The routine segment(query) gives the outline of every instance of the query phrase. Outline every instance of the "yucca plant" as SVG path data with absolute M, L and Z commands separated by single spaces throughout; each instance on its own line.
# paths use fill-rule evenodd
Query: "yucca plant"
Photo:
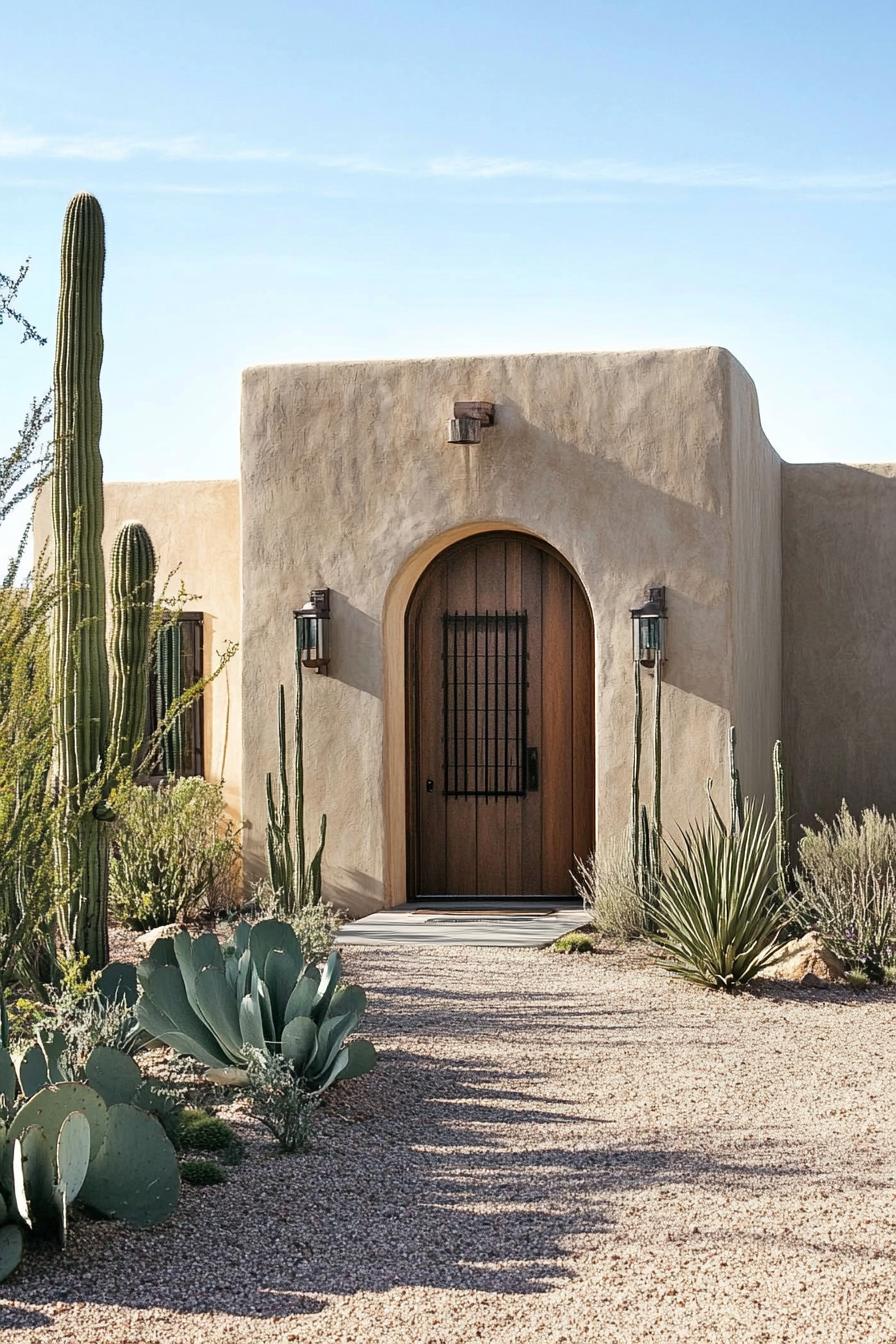
M 693 823 L 681 832 L 679 843 L 666 843 L 669 862 L 660 876 L 652 903 L 654 940 L 664 953 L 663 964 L 671 973 L 698 984 L 730 991 L 748 982 L 777 956 L 787 918 L 776 889 L 774 823 L 768 823 L 761 809 L 748 802 L 736 833 L 725 827 L 715 809 L 709 820 Z

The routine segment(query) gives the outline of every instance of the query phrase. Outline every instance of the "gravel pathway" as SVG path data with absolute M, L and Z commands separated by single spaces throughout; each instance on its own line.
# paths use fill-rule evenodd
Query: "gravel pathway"
M 373 992 L 367 1030 L 383 1053 L 379 1072 L 354 1084 L 321 1116 L 310 1153 L 284 1159 L 245 1122 L 250 1154 L 224 1187 L 187 1191 L 174 1221 L 147 1234 L 79 1219 L 65 1259 L 32 1250 L 26 1265 L 0 1292 L 0 1325 L 9 1344 L 192 1344 L 196 1341 L 434 1344 L 607 1341 L 787 1341 L 862 1344 L 896 1340 L 896 996 L 889 992 L 807 991 L 768 985 L 755 995 L 728 999 L 676 984 L 628 953 L 577 957 L 491 949 L 351 951 L 349 973 Z

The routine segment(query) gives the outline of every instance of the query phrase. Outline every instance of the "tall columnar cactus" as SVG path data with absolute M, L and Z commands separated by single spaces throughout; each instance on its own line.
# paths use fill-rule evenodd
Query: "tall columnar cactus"
M 653 711 L 653 815 L 652 819 L 646 805 L 641 803 L 640 779 L 641 769 L 643 704 L 640 662 L 634 663 L 634 706 L 630 838 L 634 884 L 644 911 L 645 927 L 652 927 L 651 907 L 661 869 L 662 828 L 661 813 L 662 766 L 662 747 L 661 726 L 662 682 L 661 663 L 658 658 L 654 671 L 655 677 Z
M 267 851 L 270 882 L 280 909 L 286 914 L 294 914 L 305 905 L 320 902 L 322 895 L 321 865 L 326 838 L 327 817 L 321 816 L 318 846 L 306 869 L 304 800 L 303 692 L 300 637 L 297 633 L 294 666 L 293 771 L 294 811 L 292 827 L 286 734 L 285 692 L 281 684 L 278 699 L 279 796 L 275 802 L 271 773 L 266 776 L 267 814 Z
M 636 885 L 640 893 L 641 848 L 640 827 L 640 778 L 642 735 L 642 702 L 641 669 L 640 663 L 636 660 L 634 664 L 634 707 L 630 830 L 631 842 L 632 864 Z
M 54 723 L 58 776 L 65 812 L 59 832 L 57 853 L 62 890 L 69 904 L 69 932 L 75 947 L 97 967 L 107 960 L 108 845 L 102 807 L 93 799 L 96 780 L 104 767 L 109 725 L 109 693 L 103 556 L 101 546 L 103 522 L 102 464 L 100 445 L 102 410 L 99 382 L 103 351 L 101 301 L 105 251 L 103 214 L 96 199 L 83 192 L 70 201 L 63 226 L 54 379 L 54 459 L 52 503 L 57 591 L 53 633 Z
M 657 657 L 654 670 L 654 707 L 653 730 L 654 768 L 654 809 L 652 833 L 652 865 L 654 882 L 661 872 L 661 852 L 662 830 L 661 807 L 662 764 L 661 713 L 662 685 L 662 659 Z
M 83 192 L 70 201 L 63 228 L 53 387 L 54 411 L 54 459 L 51 490 L 57 596 L 53 621 L 53 700 L 55 761 L 61 802 L 56 847 L 60 892 L 68 907 L 68 936 L 76 952 L 86 955 L 91 968 L 100 969 L 108 959 L 108 821 L 113 818 L 105 798 L 119 766 L 118 747 L 135 722 L 140 681 L 145 689 L 145 669 L 136 668 L 137 650 L 145 644 L 142 612 L 127 632 L 116 623 L 116 736 L 110 750 L 110 696 L 106 630 L 106 595 L 102 546 L 103 490 L 100 442 L 102 407 L 99 382 L 103 351 L 101 316 L 105 248 L 103 214 L 95 198 Z M 132 590 L 133 570 L 149 558 L 143 539 L 131 532 L 115 547 L 120 561 L 115 571 L 119 590 Z M 137 688 L 127 683 L 136 674 Z
M 733 724 L 729 730 L 729 766 L 730 788 L 730 827 L 732 835 L 737 835 L 743 827 L 744 815 L 743 798 L 739 773 L 736 762 L 736 731 Z
M 789 892 L 792 880 L 790 856 L 788 802 L 783 762 L 783 753 L 782 742 L 777 740 L 773 750 L 773 765 L 775 796 L 775 819 L 776 865 L 778 887 L 782 898 Z
M 111 658 L 111 707 L 110 752 L 119 767 L 129 767 L 141 745 L 146 727 L 148 670 L 150 651 L 150 631 L 156 572 L 156 556 L 149 534 L 141 523 L 131 521 L 123 524 L 116 537 L 111 556 L 110 590 L 112 607 Z

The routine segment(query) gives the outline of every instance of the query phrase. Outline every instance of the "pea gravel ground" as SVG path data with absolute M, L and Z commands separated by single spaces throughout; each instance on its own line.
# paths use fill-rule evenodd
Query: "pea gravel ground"
M 187 1191 L 171 1223 L 144 1234 L 80 1218 L 65 1258 L 33 1249 L 24 1268 L 0 1290 L 0 1327 L 8 1344 L 191 1344 L 196 1341 L 434 1344 L 602 1341 L 788 1341 L 860 1344 L 896 1340 L 896 998 L 890 991 L 810 990 L 768 985 L 754 995 L 728 999 L 675 984 L 631 952 L 575 957 L 492 949 L 351 951 L 349 973 L 373 992 L 367 1030 L 383 1054 L 379 1072 L 345 1090 L 321 1116 L 310 1153 L 285 1159 L 247 1121 L 239 1120 L 249 1153 L 224 1187 Z

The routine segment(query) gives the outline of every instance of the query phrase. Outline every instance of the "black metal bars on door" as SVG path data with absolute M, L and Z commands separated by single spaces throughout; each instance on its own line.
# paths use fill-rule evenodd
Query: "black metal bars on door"
M 527 668 L 527 612 L 456 612 L 443 615 L 443 741 L 444 793 L 450 797 L 481 797 L 522 796 L 526 793 L 525 755 Z

